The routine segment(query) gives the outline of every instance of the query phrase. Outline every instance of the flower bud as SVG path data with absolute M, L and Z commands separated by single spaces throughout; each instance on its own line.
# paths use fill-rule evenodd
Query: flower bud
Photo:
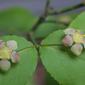
M 83 49 L 83 46 L 80 44 L 74 44 L 71 48 L 71 50 L 73 53 L 74 54 L 77 56 L 78 56 L 82 53 Z
M 71 36 L 70 35 L 66 35 L 62 41 L 64 46 L 66 46 L 67 47 L 72 45 L 73 44 L 73 40 Z
M 65 29 L 64 32 L 66 35 L 73 35 L 75 33 L 75 29 L 71 28 L 67 28 L 69 29 Z
M 12 63 L 18 63 L 20 59 L 19 54 L 15 51 L 13 51 L 12 54 L 11 59 Z
M 9 40 L 8 42 L 7 40 L 7 45 L 10 49 L 15 50 L 19 47 L 17 47 L 17 42 L 14 40 Z
M 9 70 L 11 66 L 11 63 L 7 60 L 0 60 L 0 69 L 5 72 Z

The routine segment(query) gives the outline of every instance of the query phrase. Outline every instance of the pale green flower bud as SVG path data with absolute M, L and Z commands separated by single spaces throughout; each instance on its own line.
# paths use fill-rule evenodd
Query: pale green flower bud
M 62 41 L 63 45 L 67 47 L 70 46 L 72 46 L 73 42 L 73 40 L 71 36 L 70 35 L 66 35 Z
M 0 69 L 5 72 L 9 70 L 11 66 L 11 63 L 7 60 L 0 60 Z
M 17 43 L 15 40 L 9 40 L 8 42 L 7 40 L 7 45 L 10 49 L 15 50 L 18 48 Z
M 19 54 L 15 51 L 13 51 L 12 54 L 11 59 L 12 63 L 18 63 L 20 59 L 20 58 Z
M 78 56 L 82 53 L 83 49 L 83 46 L 80 44 L 74 44 L 71 48 L 71 50 L 73 53 L 74 54 L 77 56 Z
M 67 28 L 69 29 L 65 29 L 64 32 L 66 35 L 72 35 L 76 32 L 75 29 L 71 28 Z

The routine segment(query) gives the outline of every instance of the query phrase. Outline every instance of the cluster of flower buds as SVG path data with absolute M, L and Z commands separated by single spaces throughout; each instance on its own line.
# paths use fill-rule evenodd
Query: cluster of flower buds
M 71 52 L 77 56 L 79 56 L 81 54 L 85 47 L 85 34 L 78 30 L 71 28 L 66 29 L 64 31 L 65 35 L 62 41 L 64 46 L 69 47 L 70 47 Z
M 4 71 L 8 71 L 11 67 L 13 62 L 14 63 L 18 63 L 19 61 L 19 55 L 17 51 L 16 51 L 18 47 L 17 44 L 18 43 L 14 40 L 10 40 L 6 42 L 5 42 L 2 40 L 0 40 L 0 70 Z

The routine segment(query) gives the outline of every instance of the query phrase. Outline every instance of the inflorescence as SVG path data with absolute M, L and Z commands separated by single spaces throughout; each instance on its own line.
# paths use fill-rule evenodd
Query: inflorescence
M 64 30 L 65 35 L 62 41 L 64 46 L 66 47 L 70 47 L 71 52 L 77 56 L 81 55 L 82 52 L 85 48 L 85 34 L 79 30 L 77 30 L 73 28 L 69 28 Z
M 18 48 L 17 42 L 14 40 L 10 40 L 6 42 L 5 42 L 2 40 L 0 40 L 0 70 L 4 71 L 8 71 L 11 67 L 13 62 L 14 64 L 17 63 L 18 63 L 20 58 L 19 59 L 19 55 L 17 51 L 16 51 Z

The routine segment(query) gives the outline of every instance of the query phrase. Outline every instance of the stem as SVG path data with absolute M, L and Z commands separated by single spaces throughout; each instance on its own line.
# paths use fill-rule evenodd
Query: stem
M 48 14 L 51 15 L 59 15 L 70 11 L 78 9 L 82 7 L 85 7 L 85 4 L 83 3 L 81 3 L 72 7 L 70 7 L 59 12 L 57 12 L 55 11 L 54 13 Z
M 43 16 L 45 17 L 43 18 L 47 17 L 48 13 L 49 6 L 50 4 L 50 0 L 47 0 L 45 8 L 45 11 Z
M 44 14 L 42 14 L 39 18 L 37 22 L 33 27 L 33 29 L 32 27 L 33 31 L 35 31 L 39 25 L 43 23 L 48 15 L 48 10 L 50 2 L 50 0 L 47 0 L 46 3 Z
M 63 22 L 57 21 L 49 20 L 44 22 L 49 23 L 54 23 L 57 24 L 55 23 L 63 25 L 68 26 L 68 24 Z

